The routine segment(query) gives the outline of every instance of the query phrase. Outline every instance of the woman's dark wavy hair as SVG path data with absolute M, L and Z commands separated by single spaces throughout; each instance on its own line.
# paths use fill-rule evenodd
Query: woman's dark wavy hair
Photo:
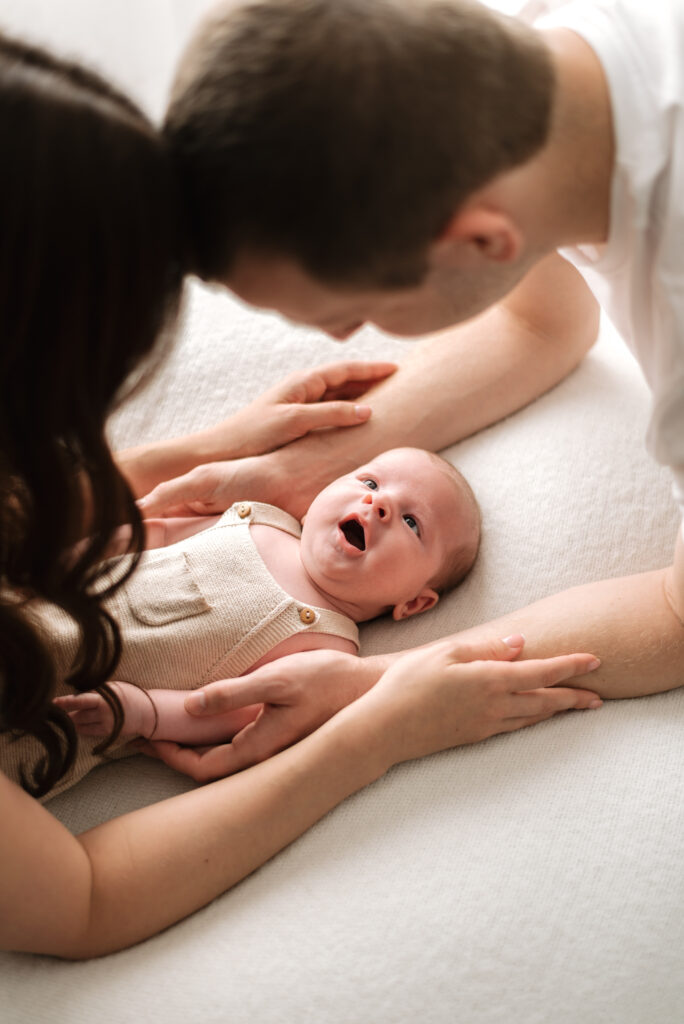
M 185 262 L 184 236 L 174 170 L 163 140 L 135 105 L 92 72 L 0 35 L 0 351 L 0 731 L 36 737 L 46 754 L 22 784 L 35 797 L 47 793 L 75 760 L 76 736 L 69 718 L 51 704 L 57 676 L 49 651 L 21 609 L 26 600 L 38 596 L 64 609 L 76 621 L 81 637 L 80 652 L 68 681 L 78 690 L 98 688 L 115 711 L 114 739 L 121 727 L 121 708 L 105 681 L 112 676 L 120 651 L 120 631 L 100 603 L 122 580 L 104 585 L 97 565 L 116 526 L 125 520 L 134 524 L 130 551 L 142 550 L 142 527 L 132 493 L 115 465 L 105 436 L 104 423 L 134 369 L 156 362 L 163 338 L 177 311 Z M 81 536 L 88 536 L 75 557 L 67 552 Z

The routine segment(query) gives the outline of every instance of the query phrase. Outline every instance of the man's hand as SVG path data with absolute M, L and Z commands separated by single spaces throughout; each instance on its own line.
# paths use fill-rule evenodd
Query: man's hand
M 200 782 L 212 780 L 262 761 L 310 733 L 343 707 L 361 696 L 378 717 L 378 730 L 384 732 L 384 719 L 389 719 L 387 742 L 392 744 L 393 763 L 446 747 L 469 743 L 535 723 L 567 709 L 600 706 L 600 700 L 594 692 L 554 686 L 559 682 L 589 672 L 598 664 L 592 655 L 578 654 L 509 664 L 523 650 L 523 637 L 512 637 L 506 642 L 498 640 L 467 644 L 451 638 L 401 656 L 380 678 L 393 656 L 363 659 L 333 651 L 304 652 L 283 658 L 241 678 L 214 683 L 188 696 L 185 708 L 193 714 L 212 715 L 250 704 L 264 703 L 263 712 L 227 745 L 196 750 L 159 742 L 145 745 L 145 751 Z

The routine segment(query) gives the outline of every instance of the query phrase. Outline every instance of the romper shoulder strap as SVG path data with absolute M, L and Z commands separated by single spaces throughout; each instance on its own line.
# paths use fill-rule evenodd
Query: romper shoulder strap
M 227 525 L 237 525 L 243 523 L 252 523 L 256 525 L 264 525 L 279 529 L 297 538 L 301 537 L 301 525 L 297 519 L 283 510 L 269 504 L 251 501 L 241 501 L 235 503 L 223 514 L 219 520 L 211 529 L 215 529 Z

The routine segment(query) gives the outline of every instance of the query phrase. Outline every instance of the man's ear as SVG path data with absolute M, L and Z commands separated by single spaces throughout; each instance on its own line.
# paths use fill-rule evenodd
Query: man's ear
M 418 596 L 408 601 L 396 605 L 392 611 L 392 618 L 396 621 L 407 618 L 411 616 L 431 609 L 439 601 L 439 595 L 435 590 L 425 587 Z
M 498 263 L 512 262 L 519 256 L 523 241 L 521 231 L 510 215 L 503 211 L 474 203 L 463 208 L 452 217 L 431 248 L 432 266 L 463 265 L 465 253 L 484 261 Z

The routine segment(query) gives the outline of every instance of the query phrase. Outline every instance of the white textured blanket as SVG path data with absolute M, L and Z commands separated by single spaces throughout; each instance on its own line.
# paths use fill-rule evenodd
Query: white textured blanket
M 684 693 L 607 704 L 600 712 L 573 713 L 531 729 L 402 767 L 340 807 L 267 866 L 193 918 L 141 946 L 94 963 L 71 965 L 20 956 L 0 957 L 3 1022 L 67 1021 L 232 1022 L 239 1024 L 346 1024 L 595 1022 L 676 1024 L 684 1014 L 681 974 L 684 826 Z M 488 619 L 572 583 L 666 564 L 677 525 L 666 475 L 651 463 L 641 447 L 648 398 L 637 368 L 619 341 L 605 328 L 602 339 L 580 369 L 556 390 L 515 416 L 448 451 L 474 484 L 483 508 L 485 531 L 481 558 L 469 580 L 429 614 L 398 625 L 379 621 L 361 631 L 365 652 L 400 648 Z M 178 349 L 162 375 L 117 416 L 111 428 L 117 445 L 195 428 L 222 416 L 290 369 L 339 356 L 339 347 L 315 334 L 245 310 L 226 296 L 193 285 Z M 75 830 L 188 787 L 188 783 L 156 763 L 137 758 L 96 771 L 74 790 L 52 802 L 51 809 Z M 345 353 L 401 357 L 406 344 L 367 331 L 345 347 Z
M 21 955 L 0 955 L 0 1020 L 5 1024 L 85 1024 L 92 1021 L 162 1024 L 520 1024 L 680 1024 L 684 1017 L 684 920 L 684 692 L 607 704 L 598 712 L 572 713 L 528 730 L 403 766 L 341 806 L 279 856 L 208 908 L 145 944 L 99 961 L 75 965 Z M 604 324 L 601 340 L 579 369 L 553 392 L 506 421 L 447 451 L 470 479 L 482 505 L 485 529 L 481 558 L 470 578 L 431 613 L 398 625 L 378 621 L 361 631 L 365 653 L 410 646 L 504 613 L 573 583 L 660 566 L 670 558 L 677 522 L 667 477 L 642 450 L 648 395 L 632 358 Z M 161 376 L 115 417 L 111 431 L 117 446 L 194 429 L 227 413 L 291 369 L 341 357 L 340 347 L 320 336 L 246 310 L 225 295 L 193 285 L 177 349 Z M 49 808 L 78 832 L 116 814 L 191 787 L 189 782 L 140 756 L 99 770 Z M 346 346 L 343 354 L 401 358 L 408 345 L 366 330 Z

